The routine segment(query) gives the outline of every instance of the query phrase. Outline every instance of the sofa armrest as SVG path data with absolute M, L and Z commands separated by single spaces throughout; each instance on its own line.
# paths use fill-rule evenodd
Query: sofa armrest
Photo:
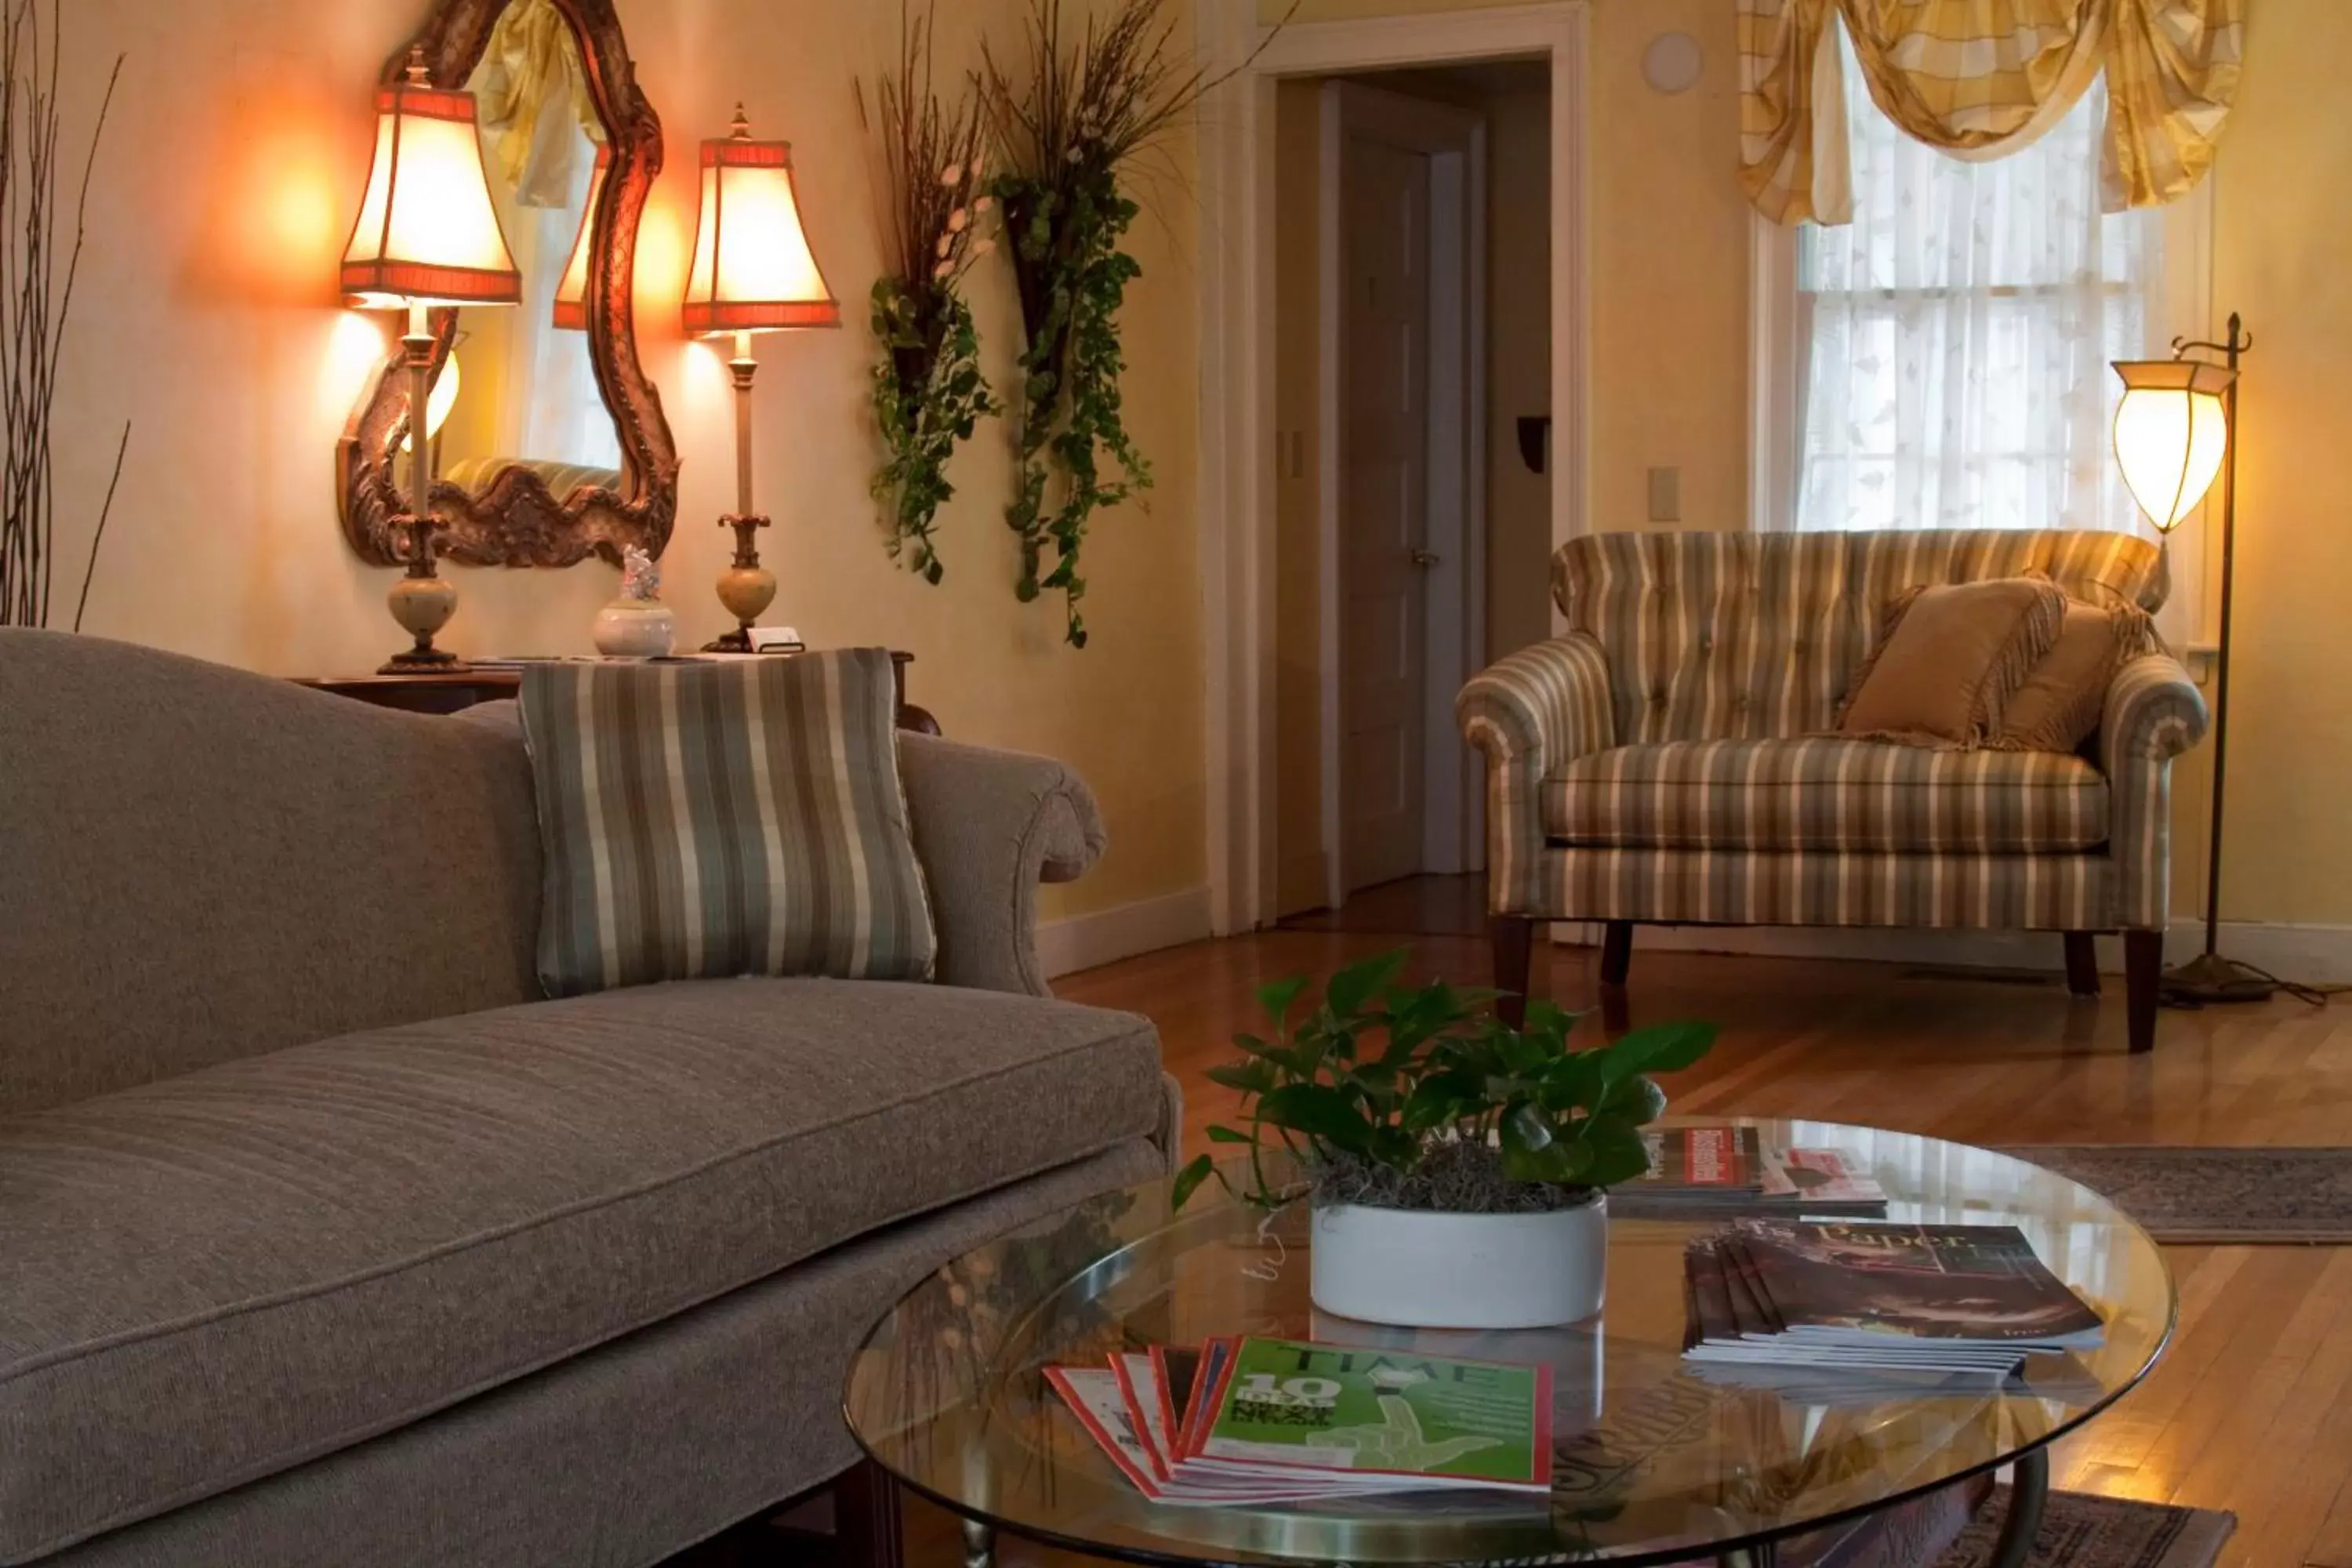
M 2126 662 L 2109 687 L 2103 715 L 2099 747 L 2110 791 L 2110 851 L 2117 879 L 2116 901 L 2119 921 L 2126 929 L 2161 930 L 2168 919 L 2169 892 L 2170 762 L 2204 738 L 2209 718 L 2206 700 L 2183 666 L 2168 653 L 2154 653 Z
M 1616 742 L 1606 655 L 1599 642 L 1588 634 L 1575 633 L 1529 647 L 1502 659 L 1466 683 L 1454 705 L 1461 733 L 1487 758 L 1490 910 L 1496 913 L 1541 913 L 1543 899 L 1538 884 L 1544 837 L 1540 822 L 1539 786 L 1549 773 L 1571 758 L 1609 749 Z
M 1076 880 L 1099 858 L 1107 838 L 1092 794 L 1070 769 L 1049 759 L 986 749 L 910 732 L 900 732 L 899 756 L 916 848 L 927 876 L 940 944 L 935 977 L 941 984 L 1050 996 L 1034 946 L 1036 885 Z

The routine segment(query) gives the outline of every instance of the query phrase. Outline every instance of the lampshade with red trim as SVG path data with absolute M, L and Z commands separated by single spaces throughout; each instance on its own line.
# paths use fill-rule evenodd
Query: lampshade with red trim
M 557 329 L 585 330 L 586 324 L 585 300 L 592 239 L 598 206 L 611 163 L 611 146 L 599 143 L 578 236 L 553 301 L 552 323 Z
M 412 61 L 408 81 L 379 89 L 375 151 L 366 193 L 341 264 L 341 288 L 354 306 L 378 308 L 417 303 L 436 305 L 518 304 L 522 284 L 499 224 L 485 175 L 472 94 L 430 87 L 420 61 Z
M 701 143 L 701 210 L 694 258 L 682 308 L 684 329 L 697 335 L 839 327 L 841 311 L 824 279 L 803 228 L 788 142 L 753 141 L 740 107 L 730 137 Z

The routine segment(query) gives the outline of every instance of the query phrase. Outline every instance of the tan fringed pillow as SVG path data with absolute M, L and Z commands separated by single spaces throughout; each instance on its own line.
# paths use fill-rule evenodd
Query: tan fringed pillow
M 2121 665 L 2161 647 L 2150 616 L 2134 605 L 2102 605 L 2069 601 L 2056 643 L 2007 703 L 1996 749 L 2073 753 L 2099 729 L 2109 686 Z
M 1879 643 L 1860 671 L 1838 723 L 1842 733 L 1945 750 L 1974 750 L 2002 731 L 2007 702 L 2050 652 L 2063 626 L 2067 599 L 2060 589 L 2044 578 L 2021 577 L 1953 584 L 1924 585 L 1907 590 L 1888 605 Z

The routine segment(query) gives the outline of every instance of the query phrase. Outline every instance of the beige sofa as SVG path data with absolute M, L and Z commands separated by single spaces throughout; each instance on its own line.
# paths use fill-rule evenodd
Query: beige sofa
M 1617 533 L 1573 541 L 1555 557 L 1555 596 L 1567 633 L 1508 657 L 1468 682 L 1456 701 L 1462 733 L 1488 761 L 1489 896 L 1499 985 L 1525 993 L 1533 925 L 1550 920 L 1604 923 L 1603 984 L 1624 983 L 1635 923 L 2033 930 L 2064 933 L 2068 981 L 2079 994 L 2097 993 L 2093 934 L 2118 931 L 2126 937 L 2131 1048 L 2151 1047 L 2170 883 L 2169 762 L 2204 735 L 2207 707 L 2184 668 L 2168 654 L 2132 660 L 2113 679 L 2099 733 L 2079 756 L 1989 750 L 1953 753 L 1824 736 L 1870 650 L 1888 603 L 1906 587 L 2043 573 L 2078 598 L 2161 607 L 2168 584 L 2157 547 L 2126 534 L 2062 531 L 1945 531 L 1871 533 Z
M 746 979 L 657 986 L 546 1003 L 532 981 L 540 861 L 528 762 L 510 703 L 452 720 L 393 713 L 223 668 L 96 639 L 0 630 L 0 1563 L 90 1568 L 648 1564 L 850 1468 L 839 1390 L 854 1343 L 911 1281 L 980 1239 L 1168 1167 L 1177 1115 L 1147 1020 L 1050 1000 L 1030 942 L 1034 882 L 1077 876 L 1101 850 L 1100 823 L 1084 786 L 1056 763 L 908 735 L 905 783 L 942 941 L 937 985 Z

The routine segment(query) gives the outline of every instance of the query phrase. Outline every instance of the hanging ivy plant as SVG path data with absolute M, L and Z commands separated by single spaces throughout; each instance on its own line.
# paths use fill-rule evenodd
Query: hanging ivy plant
M 1015 592 L 1025 602 L 1050 589 L 1065 595 L 1068 642 L 1083 648 L 1087 637 L 1079 605 L 1087 587 L 1077 567 L 1087 525 L 1097 510 L 1123 502 L 1152 483 L 1149 463 L 1136 448 L 1123 423 L 1120 382 L 1126 364 L 1116 321 L 1128 285 L 1141 268 L 1119 246 L 1139 208 L 1119 192 L 1115 178 L 1104 173 L 1062 192 L 1019 176 L 1000 177 L 995 189 L 1005 208 L 1020 283 L 1025 330 L 1017 488 L 1005 515 L 1021 543 L 1021 575 Z M 1059 505 L 1047 504 L 1054 466 L 1065 476 Z M 1106 456 L 1117 469 L 1107 483 L 1101 463 Z M 1050 544 L 1055 559 L 1046 570 L 1044 552 Z
M 1065 597 L 1067 641 L 1084 647 L 1082 547 L 1095 513 L 1150 488 L 1152 472 L 1124 425 L 1120 381 L 1127 368 L 1117 322 L 1128 287 L 1142 271 L 1122 243 L 1139 209 L 1121 185 L 1136 157 L 1181 120 L 1218 82 L 1190 65 L 1192 51 L 1175 45 L 1175 0 L 1121 0 L 1073 33 L 1065 30 L 1062 0 L 1030 0 L 1024 68 L 1017 78 L 988 56 L 983 77 L 1004 164 L 992 187 L 1003 207 L 1024 316 L 1018 482 L 1005 516 L 1021 547 L 1020 598 L 1058 589 Z
M 981 368 L 977 331 L 961 288 L 969 269 L 995 247 L 982 232 L 996 203 L 984 188 L 984 106 L 973 83 L 953 103 L 943 103 L 932 88 L 932 9 L 919 19 L 902 0 L 900 59 L 877 83 L 882 163 L 878 184 L 890 270 L 877 279 L 871 292 L 871 328 L 877 345 L 871 401 L 887 456 L 872 479 L 893 559 L 934 584 L 945 574 L 935 535 L 939 510 L 956 492 L 946 473 L 957 447 L 973 437 L 979 420 L 1003 412 Z

